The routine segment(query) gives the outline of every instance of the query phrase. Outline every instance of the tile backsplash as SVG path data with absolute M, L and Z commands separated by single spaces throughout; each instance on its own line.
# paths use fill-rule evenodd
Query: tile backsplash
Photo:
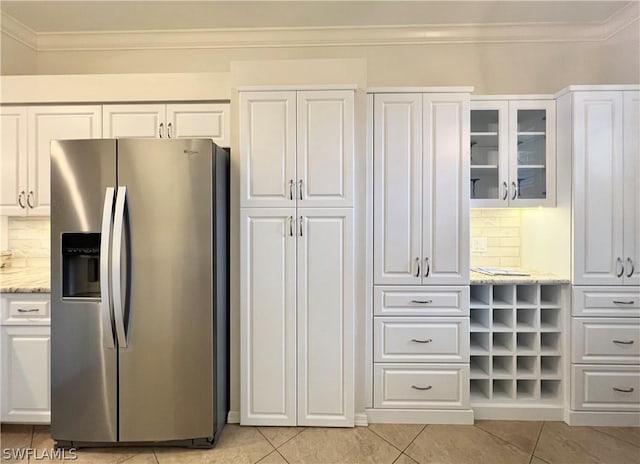
M 8 237 L 8 247 L 12 252 L 11 267 L 26 267 L 49 266 L 50 262 L 50 217 L 35 217 L 31 218 L 9 217 L 7 229 Z
M 486 251 L 471 251 L 471 267 L 480 266 L 491 266 L 517 268 L 521 266 L 520 242 L 521 238 L 521 211 L 517 209 L 475 209 L 471 209 L 470 228 L 471 244 L 476 239 L 486 239 Z

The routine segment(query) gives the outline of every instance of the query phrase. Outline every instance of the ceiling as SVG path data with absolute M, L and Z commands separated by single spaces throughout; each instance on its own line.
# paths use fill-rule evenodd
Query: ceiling
M 179 30 L 202 30 L 248 28 L 295 28 L 436 25 L 463 25 L 510 24 L 526 25 L 543 24 L 603 24 L 619 11 L 636 2 L 622 1 L 50 1 L 11 1 L 1 0 L 0 8 L 5 20 L 7 15 L 33 34 L 96 32 Z

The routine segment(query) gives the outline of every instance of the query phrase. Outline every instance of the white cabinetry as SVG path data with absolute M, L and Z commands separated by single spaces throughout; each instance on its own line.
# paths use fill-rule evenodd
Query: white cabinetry
M 268 92 L 240 93 L 241 225 L 241 425 L 354 426 L 353 313 L 354 309 L 353 180 L 353 91 Z
M 3 294 L 0 298 L 0 329 L 1 363 L 0 371 L 1 397 L 0 420 L 4 422 L 21 423 L 50 423 L 50 333 L 49 306 L 50 296 L 42 294 Z
M 555 102 L 551 100 L 481 100 L 471 101 L 471 166 L 471 207 L 508 207 L 555 206 L 556 179 L 555 174 Z
M 469 149 L 468 94 L 375 94 L 374 102 L 374 284 L 379 285 L 443 285 L 463 285 L 469 282 L 468 223 L 469 168 Z
M 58 106 L 2 107 L 2 185 L 0 203 L 0 214 L 16 216 L 33 215 L 50 215 L 50 140 L 99 138 L 101 134 L 101 107 L 87 105 L 69 106 Z
M 184 104 L 132 104 L 104 105 L 103 132 L 105 138 L 127 137 L 158 138 L 211 138 L 219 146 L 228 147 L 230 143 L 229 136 L 230 128 L 229 105 L 212 103 L 186 103 Z

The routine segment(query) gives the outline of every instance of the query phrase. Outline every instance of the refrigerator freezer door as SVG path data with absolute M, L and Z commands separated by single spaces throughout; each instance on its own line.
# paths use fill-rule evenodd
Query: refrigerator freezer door
M 51 151 L 51 290 L 52 312 L 51 316 L 52 348 L 51 390 L 52 400 L 51 435 L 56 440 L 113 442 L 117 441 L 117 352 L 108 341 L 111 327 L 103 327 L 109 318 L 104 318 L 99 294 L 63 298 L 63 274 L 62 233 L 84 234 L 101 232 L 106 190 L 116 186 L 116 148 L 114 140 L 94 141 L 66 141 L 52 142 Z
M 125 241 L 122 252 L 126 268 L 123 285 L 124 313 L 127 347 L 119 347 L 119 441 L 157 441 L 209 437 L 214 435 L 213 340 L 213 285 L 212 215 L 213 143 L 207 140 L 118 140 L 118 186 L 127 186 L 125 216 Z

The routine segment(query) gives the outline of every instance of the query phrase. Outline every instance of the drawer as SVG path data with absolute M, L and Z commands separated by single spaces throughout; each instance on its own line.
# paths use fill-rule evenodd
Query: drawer
M 640 287 L 573 287 L 573 308 L 572 313 L 574 316 L 627 317 L 640 317 Z
M 27 325 L 31 324 L 40 325 L 49 325 L 50 321 L 50 295 L 7 294 L 2 296 L 1 312 L 2 316 L 1 321 L 2 325 Z
M 468 318 L 425 317 L 421 318 L 397 317 L 374 317 L 374 362 L 469 362 L 469 322 Z
M 375 286 L 374 291 L 374 314 L 381 316 L 467 316 L 469 312 L 469 286 L 453 287 L 430 287 L 426 289 L 422 287 L 393 287 Z
M 634 364 L 640 363 L 640 319 L 612 318 L 572 318 L 572 362 L 577 363 Z
M 374 364 L 374 408 L 397 408 L 464 409 L 469 408 L 469 369 L 467 365 L 444 364 Z
M 640 411 L 640 366 L 600 366 L 585 365 L 572 367 L 572 409 L 579 410 L 624 411 Z

